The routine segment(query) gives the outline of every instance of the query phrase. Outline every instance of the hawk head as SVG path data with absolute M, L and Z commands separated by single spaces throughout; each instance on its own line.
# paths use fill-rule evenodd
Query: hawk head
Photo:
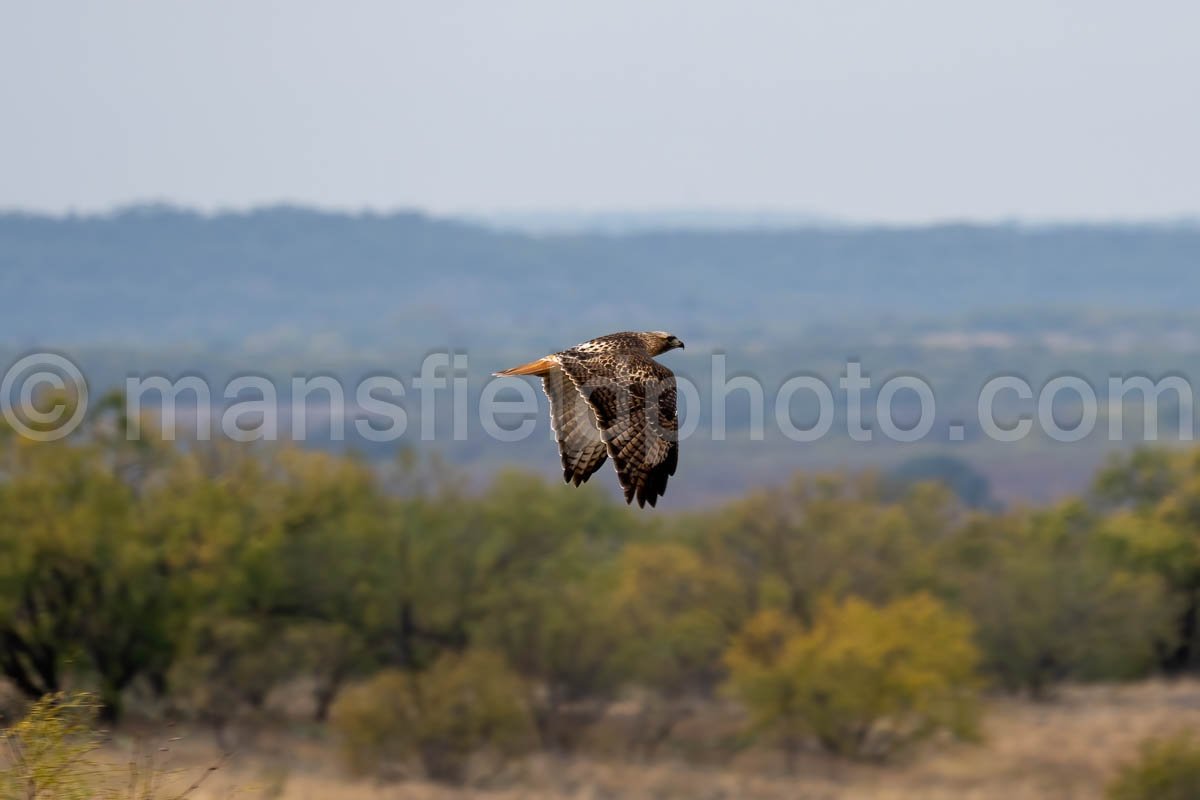
M 663 331 L 654 331 L 643 334 L 647 341 L 647 348 L 652 356 L 661 354 L 673 349 L 682 349 L 686 346 L 678 337 Z

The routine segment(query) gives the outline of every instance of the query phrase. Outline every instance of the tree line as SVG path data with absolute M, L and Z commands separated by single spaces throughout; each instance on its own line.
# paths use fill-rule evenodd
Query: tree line
M 314 720 L 331 723 L 358 768 L 376 772 L 409 758 L 435 778 L 460 781 L 473 757 L 533 747 L 569 753 L 619 701 L 637 700 L 625 747 L 641 757 L 658 751 L 700 704 L 728 703 L 741 710 L 745 738 L 772 742 L 789 758 L 808 746 L 851 758 L 885 759 L 938 732 L 969 738 L 977 734 L 980 691 L 1010 691 L 1048 698 L 1063 681 L 1111 680 L 1194 671 L 1200 666 L 1200 452 L 1143 450 L 1114 459 L 1087 494 L 1044 509 L 970 509 L 939 483 L 916 483 L 902 492 L 873 474 L 805 474 L 712 510 L 655 515 L 636 513 L 591 486 L 576 491 L 522 472 L 504 472 L 476 492 L 451 467 L 404 452 L 386 468 L 352 456 L 214 442 L 127 441 L 119 397 L 95 410 L 86 425 L 65 441 L 35 444 L 0 426 L 0 674 L 29 699 L 80 687 L 96 692 L 110 721 L 144 706 L 205 722 L 222 735 L 265 708 L 273 692 L 301 685 Z

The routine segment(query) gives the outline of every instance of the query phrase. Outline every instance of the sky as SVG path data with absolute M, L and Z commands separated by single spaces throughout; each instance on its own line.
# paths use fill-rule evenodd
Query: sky
M 1200 4 L 1190 2 L 883 0 L 736 2 L 653 0 L 462 2 L 175 1 L 0 0 L 0 208 L 83 213 L 136 202 L 165 201 L 213 210 L 285 202 L 354 210 L 418 208 L 438 213 L 715 209 L 816 214 L 856 221 L 907 223 L 956 219 L 1049 221 L 1200 217 Z

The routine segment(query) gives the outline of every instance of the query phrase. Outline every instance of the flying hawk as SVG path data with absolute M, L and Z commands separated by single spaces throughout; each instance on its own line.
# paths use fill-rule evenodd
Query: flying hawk
M 674 374 L 652 357 L 685 345 L 676 337 L 665 332 L 623 332 L 606 335 L 494 375 L 501 376 L 535 375 L 542 378 L 543 388 L 550 401 L 551 423 L 560 449 L 564 480 L 577 486 L 586 481 L 611 455 L 627 504 L 636 498 L 639 506 L 654 505 L 665 492 L 668 477 L 675 473 L 678 460 L 676 389 Z

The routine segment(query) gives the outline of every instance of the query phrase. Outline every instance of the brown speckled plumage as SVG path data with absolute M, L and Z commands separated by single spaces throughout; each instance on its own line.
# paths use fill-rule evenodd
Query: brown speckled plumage
M 551 420 L 559 446 L 565 481 L 579 486 L 601 467 L 608 456 L 612 459 L 627 502 L 653 506 L 665 492 L 668 478 L 675 473 L 678 462 L 678 432 L 676 383 L 672 372 L 652 358 L 684 344 L 666 332 L 622 332 L 600 337 L 496 375 L 540 375 L 551 406 Z

